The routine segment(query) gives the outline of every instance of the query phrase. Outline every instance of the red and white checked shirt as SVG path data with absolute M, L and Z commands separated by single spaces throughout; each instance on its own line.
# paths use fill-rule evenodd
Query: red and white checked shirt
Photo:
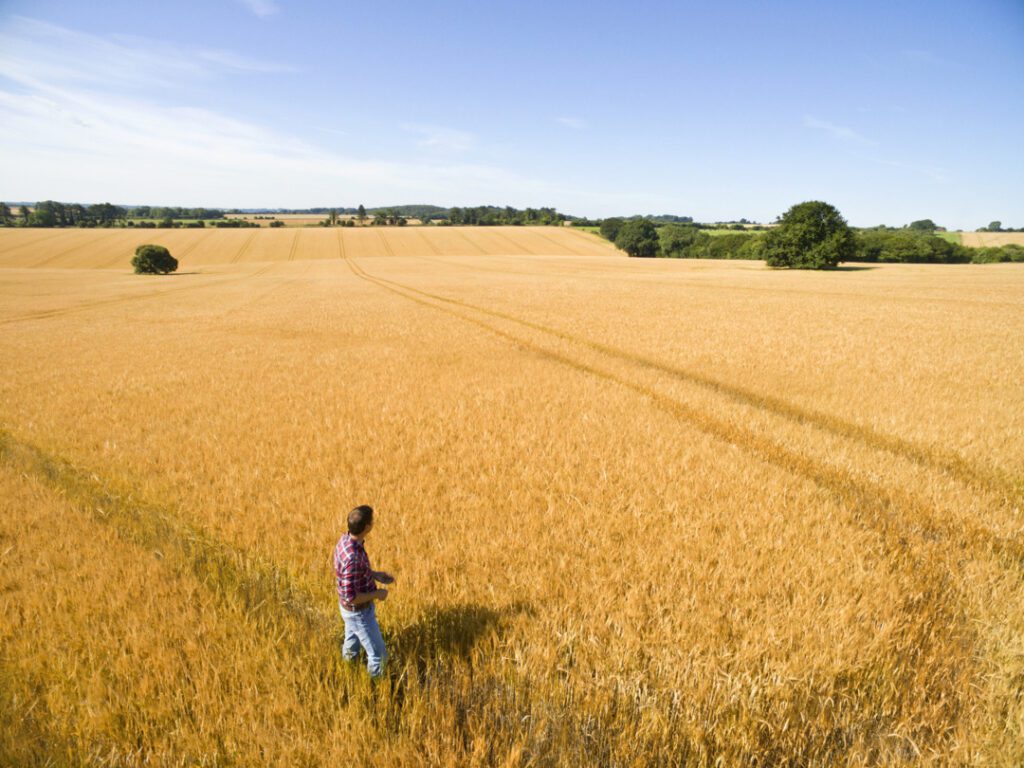
M 339 541 L 334 552 L 334 563 L 339 601 L 345 609 L 352 609 L 355 597 L 359 594 L 373 592 L 378 588 L 372 574 L 369 558 L 362 542 L 354 539 L 346 532 Z

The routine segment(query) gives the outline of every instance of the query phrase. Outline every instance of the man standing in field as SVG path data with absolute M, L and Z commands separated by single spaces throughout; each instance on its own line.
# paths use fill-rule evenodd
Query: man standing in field
M 342 652 L 346 661 L 354 662 L 361 646 L 366 653 L 368 670 L 372 678 L 380 677 L 387 655 L 375 613 L 374 601 L 387 599 L 388 590 L 377 587 L 376 581 L 386 584 L 393 584 L 394 578 L 386 572 L 371 570 L 369 559 L 364 546 L 364 540 L 373 527 L 373 508 L 367 505 L 361 505 L 350 512 L 347 519 L 348 531 L 339 541 L 334 552 L 334 565 L 340 609 L 345 628 L 345 634 Z

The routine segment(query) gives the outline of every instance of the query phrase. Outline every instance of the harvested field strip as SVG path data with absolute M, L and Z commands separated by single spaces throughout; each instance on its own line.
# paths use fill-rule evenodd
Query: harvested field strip
M 944 452 L 937 448 L 919 445 L 894 435 L 888 435 L 872 428 L 847 421 L 833 415 L 802 408 L 778 398 L 763 394 L 644 356 L 574 335 L 502 312 L 375 277 L 377 279 L 437 301 L 461 307 L 503 320 L 589 348 L 600 353 L 672 376 L 700 386 L 738 402 L 764 410 L 799 423 L 813 426 L 838 436 L 858 441 L 866 445 L 910 459 L 917 463 L 946 473 L 969 485 L 1002 495 L 1007 503 L 1019 503 L 1024 491 L 1019 481 L 995 469 L 979 467 L 958 455 Z

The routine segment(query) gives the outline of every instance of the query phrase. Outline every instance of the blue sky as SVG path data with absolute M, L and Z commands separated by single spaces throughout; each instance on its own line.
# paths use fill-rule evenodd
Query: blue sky
M 925 216 L 951 228 L 973 229 L 997 219 L 1009 226 L 1024 226 L 1024 6 L 1021 0 L 848 2 L 568 2 L 302 3 L 273 0 L 75 3 L 0 1 L 0 199 L 255 207 L 403 204 L 552 206 L 577 215 L 672 213 L 710 220 L 745 218 L 767 222 L 801 199 L 832 201 L 855 225 L 902 224 Z

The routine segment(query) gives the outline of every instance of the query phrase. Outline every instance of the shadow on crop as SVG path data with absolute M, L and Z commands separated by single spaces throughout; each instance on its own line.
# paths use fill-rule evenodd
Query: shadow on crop
M 429 663 L 445 656 L 466 656 L 480 640 L 490 634 L 501 631 L 503 625 L 516 616 L 523 614 L 530 616 L 534 615 L 533 608 L 528 603 L 518 602 L 499 608 L 495 608 L 472 604 L 428 608 L 421 617 L 411 624 L 391 633 L 386 638 L 388 645 L 392 647 L 395 658 L 416 658 L 422 663 Z

